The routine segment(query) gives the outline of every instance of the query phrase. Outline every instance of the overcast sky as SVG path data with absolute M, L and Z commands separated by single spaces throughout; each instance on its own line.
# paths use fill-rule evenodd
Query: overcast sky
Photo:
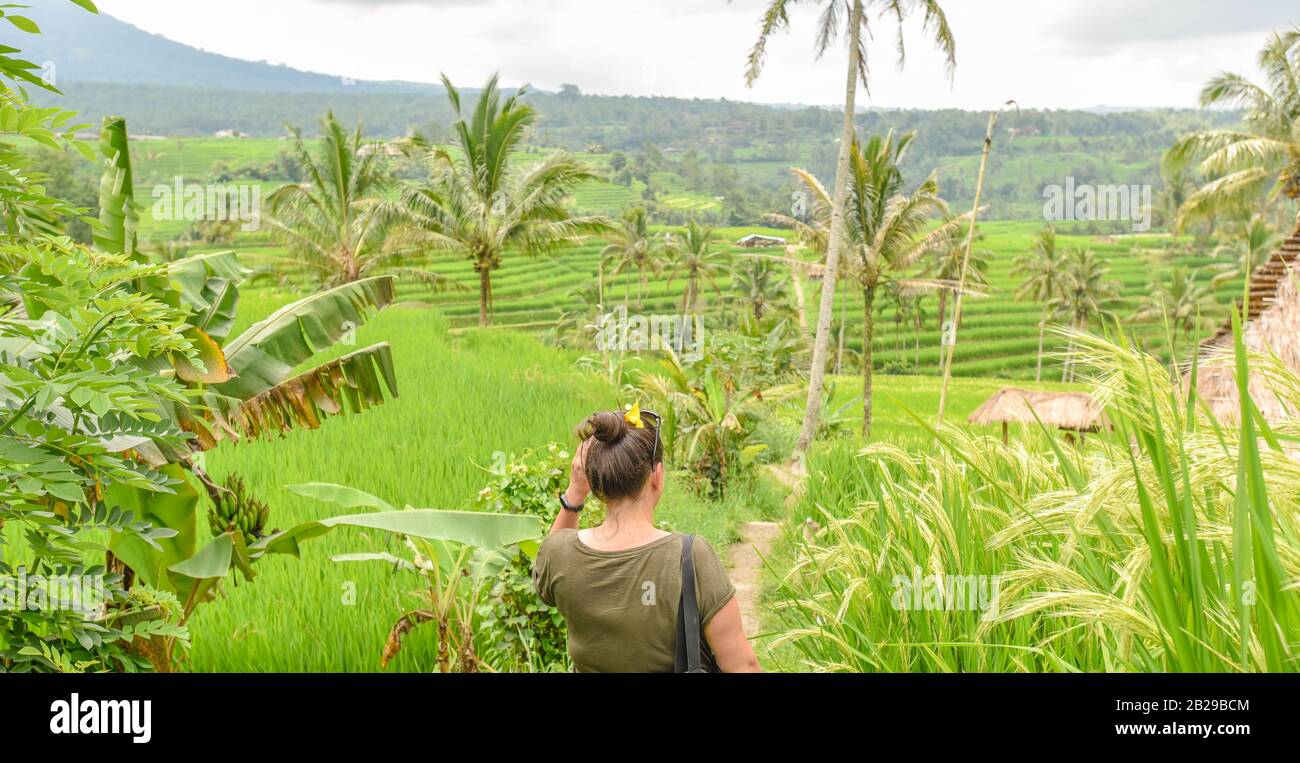
M 792 17 L 792 29 L 769 44 L 768 66 L 754 88 L 744 87 L 743 68 L 765 0 L 445 0 L 97 0 L 101 10 L 144 29 L 208 51 L 359 79 L 395 79 L 432 82 L 444 71 L 458 84 L 476 86 L 497 69 L 507 84 L 529 83 L 548 90 L 570 82 L 591 93 L 720 98 L 765 102 L 842 103 L 844 51 L 840 46 L 815 62 L 813 47 L 817 13 L 826 1 L 806 2 Z M 915 18 L 906 30 L 907 69 L 897 70 L 893 28 L 881 23 L 869 48 L 872 66 L 870 106 L 985 109 L 1014 97 L 1023 107 L 1082 108 L 1100 105 L 1194 107 L 1199 86 L 1219 69 L 1257 76 L 1253 58 L 1269 32 L 1300 23 L 1294 0 L 948 0 L 942 3 L 957 41 L 957 72 L 950 84 Z

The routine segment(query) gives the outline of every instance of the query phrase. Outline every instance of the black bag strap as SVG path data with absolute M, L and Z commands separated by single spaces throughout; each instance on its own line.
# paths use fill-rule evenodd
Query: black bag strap
M 698 673 L 705 672 L 701 667 L 700 619 L 698 603 L 696 595 L 695 575 L 692 550 L 693 534 L 684 534 L 682 542 L 681 575 L 682 589 L 678 615 L 678 629 L 676 649 L 676 672 Z

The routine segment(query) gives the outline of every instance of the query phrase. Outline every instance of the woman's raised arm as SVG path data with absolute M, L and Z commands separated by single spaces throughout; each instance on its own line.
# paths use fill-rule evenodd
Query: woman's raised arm
M 571 471 L 569 484 L 564 493 L 564 501 L 571 506 L 579 506 L 585 503 L 590 493 L 590 489 L 585 469 L 585 458 L 591 439 L 581 442 L 576 450 L 571 465 Z M 566 529 L 577 529 L 579 525 L 579 512 L 561 509 L 547 534 L 552 534 L 559 530 Z

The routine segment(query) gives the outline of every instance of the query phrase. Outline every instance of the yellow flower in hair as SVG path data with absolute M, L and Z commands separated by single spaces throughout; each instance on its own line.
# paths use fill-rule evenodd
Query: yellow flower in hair
M 640 412 L 639 403 L 635 403 L 628 407 L 624 414 L 624 420 L 634 428 L 639 429 L 644 428 L 644 424 L 641 418 Z

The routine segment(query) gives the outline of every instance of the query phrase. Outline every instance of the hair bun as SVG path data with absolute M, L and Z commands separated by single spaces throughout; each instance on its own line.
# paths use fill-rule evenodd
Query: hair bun
M 606 502 L 640 494 L 661 459 L 657 433 L 648 427 L 638 428 L 627 422 L 621 410 L 607 410 L 591 414 L 578 428 L 577 435 L 583 443 L 594 437 L 596 441 L 585 453 L 584 468 L 593 495 Z
M 592 415 L 589 421 L 591 428 L 591 435 L 601 442 L 610 444 L 618 442 L 626 434 L 628 427 L 627 423 L 619 412 L 609 411 L 602 411 Z

